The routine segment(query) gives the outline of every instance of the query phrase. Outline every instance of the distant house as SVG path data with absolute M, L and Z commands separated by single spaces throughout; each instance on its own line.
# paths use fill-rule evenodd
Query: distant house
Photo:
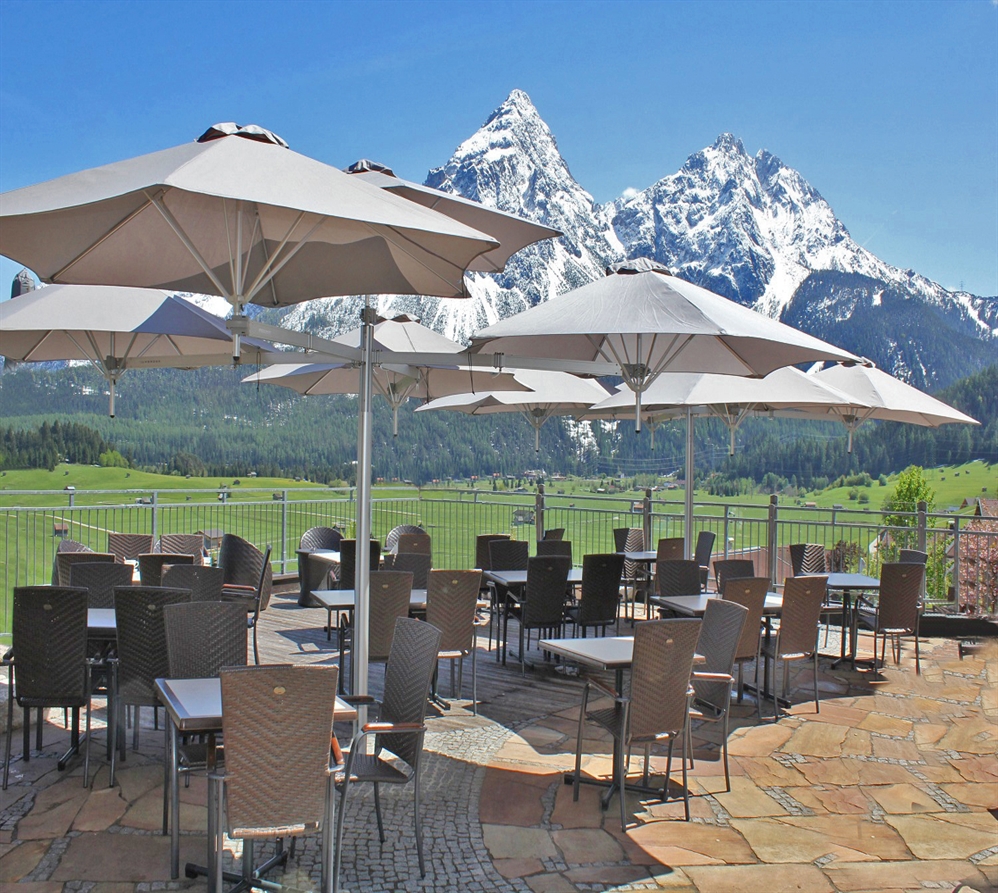
M 961 533 L 957 546 L 959 594 L 960 611 L 994 612 L 998 607 L 998 498 L 982 498 L 977 498 L 973 518 L 961 526 Z
M 217 529 L 199 530 L 197 533 L 203 537 L 205 550 L 212 551 L 220 548 L 221 540 L 224 534 L 224 531 Z

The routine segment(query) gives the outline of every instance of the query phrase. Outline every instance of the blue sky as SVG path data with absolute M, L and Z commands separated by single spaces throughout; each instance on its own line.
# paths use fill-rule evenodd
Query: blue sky
M 478 128 L 514 87 L 526 90 L 551 128 L 576 179 L 601 202 L 675 172 L 689 155 L 730 130 L 753 152 L 765 147 L 804 175 L 831 205 L 857 241 L 891 264 L 914 269 L 948 287 L 998 295 L 998 1 L 948 0 L 937 2 L 558 2 L 237 2 L 27 2 L 0 0 L 0 191 L 188 141 L 218 120 L 261 124 L 281 134 L 295 150 L 341 167 L 363 156 L 381 160 L 407 178 L 420 180 Z M 1 259 L 0 290 L 5 297 L 17 265 Z

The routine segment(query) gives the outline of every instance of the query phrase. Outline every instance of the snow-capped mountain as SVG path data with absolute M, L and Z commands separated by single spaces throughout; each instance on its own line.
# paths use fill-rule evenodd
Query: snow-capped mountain
M 820 194 L 799 174 L 764 149 L 751 157 L 737 138 L 723 133 L 713 145 L 691 155 L 681 170 L 638 192 L 600 207 L 573 177 L 551 132 L 525 93 L 516 89 L 476 133 L 460 145 L 447 163 L 431 171 L 425 184 L 558 228 L 564 236 L 526 248 L 511 259 L 502 275 L 469 275 L 470 301 L 395 296 L 378 299 L 381 315 L 410 314 L 448 336 L 463 341 L 488 324 L 598 278 L 610 262 L 645 255 L 666 264 L 678 275 L 774 317 L 780 317 L 822 337 L 859 352 L 922 387 L 937 387 L 998 358 L 998 299 L 948 291 L 915 272 L 890 266 L 856 243 Z M 328 335 L 356 327 L 360 301 L 332 299 L 307 303 L 280 314 L 284 325 Z M 930 322 L 933 330 L 947 335 L 924 346 L 908 344 L 912 328 L 925 330 Z M 899 314 L 882 310 L 885 293 L 894 308 L 901 300 L 909 334 L 893 329 Z M 940 355 L 943 343 L 950 355 L 968 360 L 966 369 L 955 368 Z M 857 328 L 873 322 L 884 328 L 879 339 Z M 909 347 L 905 361 L 896 363 L 891 344 Z M 859 277 L 863 287 L 844 287 L 842 276 Z

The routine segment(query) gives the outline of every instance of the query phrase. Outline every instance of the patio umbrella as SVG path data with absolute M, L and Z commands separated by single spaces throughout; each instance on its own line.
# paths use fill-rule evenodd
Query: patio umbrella
M 848 402 L 845 406 L 808 407 L 792 411 L 788 410 L 780 414 L 823 420 L 833 419 L 841 421 L 848 430 L 848 451 L 852 452 L 853 433 L 867 420 L 895 421 L 927 427 L 938 427 L 944 424 L 980 424 L 977 420 L 933 397 L 872 366 L 847 367 L 836 364 L 822 370 L 809 373 L 807 377 L 824 385 L 833 387 L 847 396 Z
M 393 435 L 398 435 L 398 409 L 410 398 L 432 399 L 449 394 L 489 390 L 528 390 L 527 386 L 517 383 L 511 374 L 477 370 L 457 364 L 439 367 L 396 363 L 386 364 L 378 362 L 376 352 L 372 361 L 374 389 L 388 401 L 393 413 Z M 358 390 L 357 366 L 349 363 L 303 363 L 295 365 L 275 365 L 242 379 L 248 383 L 268 383 L 290 388 L 304 395 L 355 394 Z M 463 346 L 422 325 L 418 321 L 403 315 L 390 320 L 380 319 L 374 326 L 374 351 L 390 351 L 394 359 L 404 360 L 407 353 L 422 352 L 448 353 L 456 355 L 465 350 Z M 357 329 L 335 338 L 334 342 L 350 346 L 357 346 L 362 330 Z
M 839 390 L 816 380 L 791 366 L 775 370 L 760 379 L 710 373 L 663 373 L 645 390 L 642 410 L 657 420 L 685 417 L 687 425 L 685 460 L 685 534 L 687 551 L 691 545 L 693 521 L 694 441 L 694 420 L 696 416 L 714 416 L 721 419 L 729 429 L 730 454 L 734 453 L 736 431 L 749 414 L 792 408 L 820 411 L 849 405 L 851 399 Z M 580 418 L 621 418 L 633 413 L 632 396 L 626 386 L 620 386 L 614 395 L 594 406 Z
M 640 430 L 642 394 L 662 372 L 711 372 L 739 376 L 761 376 L 783 366 L 819 359 L 858 362 L 860 358 L 671 275 L 665 267 L 643 257 L 613 266 L 605 278 L 572 291 L 485 328 L 472 339 L 472 350 L 530 357 L 612 362 L 635 395 L 635 427 Z
M 530 389 L 526 392 L 494 391 L 476 394 L 461 394 L 439 398 L 420 407 L 415 411 L 448 410 L 474 415 L 484 415 L 496 413 L 520 412 L 535 430 L 535 451 L 539 451 L 540 428 L 553 416 L 575 414 L 585 410 L 608 395 L 607 389 L 594 380 L 581 378 L 567 373 L 531 370 L 518 370 L 513 373 L 514 380 Z
M 160 367 L 192 368 L 231 361 L 233 339 L 223 320 L 185 300 L 160 290 L 117 286 L 48 285 L 0 303 L 0 355 L 15 361 L 87 361 L 93 365 L 109 383 L 109 416 L 115 416 L 115 388 L 126 369 Z M 277 353 L 273 346 L 255 339 L 244 340 L 242 359 L 256 363 L 265 363 Z
M 470 272 L 501 272 L 510 256 L 526 246 L 543 239 L 561 236 L 559 231 L 486 206 L 458 195 L 398 178 L 390 168 L 364 158 L 347 168 L 347 172 L 366 182 L 446 215 L 471 227 L 488 233 L 499 241 L 499 246 L 483 253 L 467 267 Z

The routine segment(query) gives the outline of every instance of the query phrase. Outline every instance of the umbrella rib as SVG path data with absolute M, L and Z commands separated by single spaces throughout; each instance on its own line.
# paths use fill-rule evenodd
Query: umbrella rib
M 462 273 L 458 284 L 454 282 L 439 273 L 431 269 L 417 258 L 413 252 L 407 248 L 405 244 L 400 244 L 381 233 L 370 224 L 366 224 L 372 231 L 380 235 L 426 270 L 434 275 L 452 289 L 459 290 L 463 295 L 466 291 Z M 425 253 L 439 260 L 451 268 L 458 269 L 454 263 L 423 246 L 419 246 L 414 240 L 409 238 L 392 226 L 385 226 L 386 231 L 393 233 L 404 242 L 417 247 Z M 475 254 L 476 259 L 484 250 Z
M 83 251 L 54 273 L 50 279 L 53 283 L 58 282 L 60 277 L 73 266 L 91 253 L 144 210 L 148 207 L 151 200 L 146 193 L 147 202 L 127 215 L 112 227 L 102 236 L 91 244 Z
M 184 245 L 193 258 L 216 287 L 220 295 L 231 300 L 232 296 L 221 283 L 200 252 L 187 235 L 180 224 L 162 201 L 162 193 L 154 197 L 145 193 L 151 202 Z
M 32 356 L 36 350 L 38 350 L 41 346 L 54 332 L 50 329 L 45 331 L 41 336 L 24 354 L 23 361 L 32 361 Z
M 274 264 L 272 259 L 268 258 L 268 265 L 262 269 L 246 293 L 246 300 L 252 301 L 256 294 L 269 283 L 298 252 L 307 243 L 316 230 L 320 228 L 324 221 L 320 216 L 315 224 L 305 235 L 278 263 Z M 301 212 L 292 224 L 277 249 L 273 257 L 277 259 L 285 248 L 298 225 L 305 218 L 305 212 Z

